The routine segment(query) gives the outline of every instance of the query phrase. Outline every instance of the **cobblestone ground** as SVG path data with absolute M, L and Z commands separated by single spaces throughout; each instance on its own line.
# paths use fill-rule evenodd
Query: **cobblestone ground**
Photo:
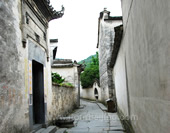
M 122 126 L 118 116 L 117 113 L 109 113 L 105 111 L 102 110 L 107 108 L 103 105 L 104 104 L 99 103 L 82 100 L 81 101 L 81 106 L 85 107 L 81 109 L 78 109 L 73 113 L 69 116 L 75 119 L 74 124 L 75 126 L 71 128 L 60 128 L 56 133 L 94 133 L 124 133 L 124 130 Z

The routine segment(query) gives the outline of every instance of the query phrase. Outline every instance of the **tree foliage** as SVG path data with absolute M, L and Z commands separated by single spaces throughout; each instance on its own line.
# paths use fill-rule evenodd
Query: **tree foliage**
M 96 52 L 96 56 L 92 56 L 91 60 L 90 65 L 87 66 L 84 71 L 81 75 L 81 83 L 84 89 L 85 88 L 92 87 L 93 84 L 96 79 L 100 80 L 99 79 L 99 65 L 98 52 Z
M 92 55 L 85 59 L 80 61 L 80 62 L 77 63 L 81 64 L 85 64 L 87 68 L 88 67 L 90 66 L 92 62 L 92 58 L 94 57 L 95 59 L 97 56 L 97 54 L 93 55 Z
M 57 73 L 52 73 L 52 82 L 58 84 L 59 84 L 63 83 L 65 79 L 61 78 L 63 77 L 61 76 Z
M 51 74 L 52 78 L 52 82 L 57 85 L 60 86 L 65 87 L 74 88 L 73 84 L 70 83 L 65 81 L 65 78 L 61 78 L 63 77 L 57 73 L 53 73 Z

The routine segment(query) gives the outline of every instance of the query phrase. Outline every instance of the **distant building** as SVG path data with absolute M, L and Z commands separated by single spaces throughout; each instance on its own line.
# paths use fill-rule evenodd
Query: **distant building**
M 75 88 L 75 98 L 74 100 L 78 107 L 80 103 L 79 104 L 80 88 L 80 76 L 82 65 L 75 63 L 77 62 L 72 62 L 72 60 L 68 59 L 54 59 L 52 64 L 51 69 L 53 73 L 57 73 L 61 75 L 64 79 L 65 77 L 65 82 L 68 82 L 72 84 Z
M 56 57 L 57 49 L 58 49 L 57 42 L 58 44 L 58 39 L 50 39 L 50 57 L 51 63 L 52 65 L 53 61 Z
M 60 74 L 64 79 L 65 77 L 65 81 L 68 82 L 72 83 L 77 89 L 78 83 L 78 72 L 77 68 L 78 64 L 74 64 L 71 59 L 56 59 L 54 60 L 53 61 L 53 65 L 52 63 L 51 69 L 53 73 L 57 73 Z
M 59 18 L 63 16 L 64 7 L 60 12 L 56 12 L 50 4 L 49 0 L 14 0 L 8 1 L 0 1 L 0 48 L 0 72 L 0 128 L 0 132 L 5 133 L 10 133 L 21 132 L 25 133 L 39 128 L 48 124 L 52 119 L 52 114 L 50 113 L 50 109 L 52 105 L 52 102 L 50 98 L 52 93 L 51 84 L 51 66 L 49 58 L 49 54 L 48 31 L 48 21 Z
M 99 64 L 100 82 L 100 86 L 102 93 L 102 94 L 101 98 L 103 102 L 107 102 L 105 101 L 110 98 L 110 99 L 115 100 L 115 92 L 114 83 L 112 77 L 112 68 L 108 65 L 111 59 L 111 53 L 114 41 L 114 34 L 115 36 L 114 27 L 115 27 L 121 24 L 122 24 L 122 17 L 120 16 L 112 17 L 110 16 L 110 12 L 105 9 L 104 10 L 104 11 L 100 13 L 100 16 L 98 22 L 98 41 L 97 48 L 99 48 Z

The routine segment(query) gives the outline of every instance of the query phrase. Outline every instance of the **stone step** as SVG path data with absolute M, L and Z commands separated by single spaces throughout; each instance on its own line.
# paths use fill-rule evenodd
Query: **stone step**
M 37 131 L 34 133 L 42 133 L 45 129 L 46 128 L 42 128 Z
M 67 129 L 68 128 L 60 128 L 54 133 L 65 133 Z
M 57 131 L 57 127 L 55 126 L 50 126 L 48 127 L 44 130 L 41 132 L 38 133 L 55 133 Z

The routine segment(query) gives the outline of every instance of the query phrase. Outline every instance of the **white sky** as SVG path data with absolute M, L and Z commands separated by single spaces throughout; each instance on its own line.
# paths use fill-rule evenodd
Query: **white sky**
M 96 49 L 97 44 L 98 24 L 99 13 L 106 7 L 108 11 L 112 12 L 111 13 L 111 16 L 121 16 L 121 0 L 49 0 L 56 11 L 60 11 L 61 10 L 61 6 L 62 4 L 65 8 L 65 12 L 63 17 L 55 20 L 52 20 L 49 25 L 49 38 L 52 39 L 57 39 L 59 40 L 58 44 L 58 48 L 56 56 L 58 58 L 70 59 L 79 61 L 84 59 L 91 55 L 95 54 L 98 49 Z

